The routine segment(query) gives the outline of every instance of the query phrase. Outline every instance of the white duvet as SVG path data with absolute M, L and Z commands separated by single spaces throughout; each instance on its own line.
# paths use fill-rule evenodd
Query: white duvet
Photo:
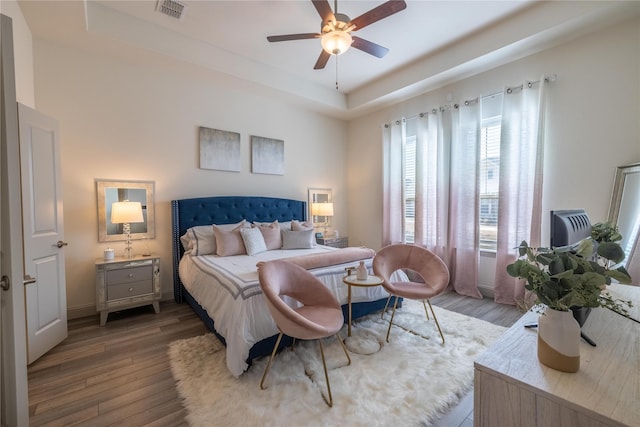
M 245 255 L 222 257 L 212 255 L 198 256 L 184 255 L 180 262 L 179 269 L 180 278 L 185 287 L 214 320 L 216 331 L 226 339 L 227 367 L 234 376 L 239 377 L 248 367 L 246 362 L 251 347 L 263 339 L 277 334 L 278 330 L 269 312 L 259 285 L 256 265 L 258 262 L 323 252 L 337 249 L 324 246 L 317 246 L 313 249 L 285 250 L 268 251 L 253 256 Z M 348 287 L 342 282 L 345 267 L 356 266 L 357 262 L 342 264 L 310 270 L 315 275 L 327 286 L 342 304 L 347 304 Z M 371 301 L 386 298 L 389 294 L 380 286 L 375 287 L 352 287 L 352 302 Z M 371 272 L 371 259 L 364 262 Z

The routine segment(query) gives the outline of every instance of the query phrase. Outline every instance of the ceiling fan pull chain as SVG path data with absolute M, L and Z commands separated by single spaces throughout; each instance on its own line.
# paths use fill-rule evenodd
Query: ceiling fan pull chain
M 339 90 L 338 81 L 338 55 L 335 55 L 336 71 L 336 90 Z

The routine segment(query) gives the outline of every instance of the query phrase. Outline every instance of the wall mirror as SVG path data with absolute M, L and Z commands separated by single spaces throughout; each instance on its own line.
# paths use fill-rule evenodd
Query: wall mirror
M 111 207 L 114 202 L 121 202 L 127 200 L 141 203 L 144 222 L 134 223 L 130 223 L 131 235 L 131 239 L 136 239 L 155 238 L 154 195 L 154 181 L 125 181 L 96 179 L 96 187 L 98 214 L 98 232 L 99 242 L 123 241 L 127 239 L 123 232 L 123 224 L 113 224 L 111 221 Z
M 330 226 L 331 218 L 334 214 L 333 210 L 332 193 L 332 189 L 322 188 L 308 188 L 308 205 L 309 213 L 308 217 L 312 222 L 315 227 L 325 227 L 325 229 Z
M 624 251 L 626 256 L 624 263 L 627 268 L 635 257 L 640 257 L 640 248 L 638 243 L 640 234 L 640 163 L 617 167 L 609 215 L 609 221 L 618 225 L 619 231 L 623 238 L 620 244 Z

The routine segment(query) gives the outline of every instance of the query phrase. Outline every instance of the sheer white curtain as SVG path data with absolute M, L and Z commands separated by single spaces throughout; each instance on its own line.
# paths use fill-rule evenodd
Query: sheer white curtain
M 496 302 L 514 304 L 525 297 L 523 282 L 510 277 L 506 272 L 506 266 L 517 258 L 517 247 L 523 239 L 535 247 L 540 246 L 541 226 L 541 198 L 543 178 L 543 143 L 545 95 L 545 81 L 544 77 L 538 82 L 528 82 L 520 87 L 507 89 L 504 93 L 501 134 L 498 223 L 495 282 L 494 293 Z
M 481 298 L 477 286 L 479 247 L 478 219 L 479 213 L 478 161 L 480 140 L 480 111 L 477 102 L 473 102 L 461 107 L 441 108 L 428 114 L 423 114 L 418 117 L 416 137 L 416 184 L 415 207 L 415 243 L 428 248 L 442 258 L 448 266 L 451 275 L 450 286 L 459 294 Z
M 480 127 L 481 120 L 479 104 L 476 100 L 452 111 L 452 123 L 449 210 L 448 257 L 448 265 L 451 276 L 451 284 L 457 293 L 478 298 L 482 297 L 478 289 L 479 235 L 479 183 Z
M 443 259 L 449 268 L 451 275 L 450 287 L 460 294 L 481 298 L 478 288 L 480 192 L 480 156 L 481 106 L 478 100 L 472 100 L 460 107 L 442 108 L 417 117 L 416 153 L 415 243 L 430 249 Z M 524 297 L 524 286 L 506 274 L 506 266 L 515 260 L 517 247 L 522 240 L 527 240 L 533 246 L 540 246 L 544 110 L 544 79 L 506 90 L 504 95 L 501 130 L 498 226 L 497 236 L 495 301 L 511 304 Z M 406 119 L 401 119 L 383 128 L 383 177 L 383 245 L 404 241 L 404 203 L 403 160 L 406 137 Z
M 402 171 L 405 135 L 406 131 L 405 124 L 407 123 L 402 119 L 383 126 L 383 219 L 382 242 L 385 245 L 404 242 L 404 208 L 403 185 L 403 171 Z
M 416 182 L 415 219 L 415 242 L 427 248 L 445 260 L 447 255 L 448 216 L 449 200 L 449 176 L 451 125 L 451 111 L 444 109 L 437 114 L 437 109 L 431 114 L 421 114 L 417 119 L 416 146 Z

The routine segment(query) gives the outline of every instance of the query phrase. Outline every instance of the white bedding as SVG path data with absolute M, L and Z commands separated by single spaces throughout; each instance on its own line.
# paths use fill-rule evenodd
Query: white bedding
M 226 339 L 227 362 L 228 370 L 238 378 L 248 367 L 246 362 L 251 347 L 260 340 L 277 334 L 278 330 L 269 312 L 259 285 L 256 265 L 258 262 L 323 252 L 337 249 L 319 245 L 312 249 L 286 250 L 273 250 L 251 256 L 241 255 L 222 257 L 212 255 L 198 256 L 184 255 L 180 262 L 179 269 L 180 278 L 184 286 L 215 321 L 215 330 Z M 342 304 L 347 304 L 347 287 L 342 281 L 345 267 L 356 266 L 357 262 L 342 264 L 309 270 L 315 275 L 329 288 Z M 370 301 L 386 298 L 389 294 L 380 286 L 375 287 L 352 287 L 352 302 Z M 364 261 L 371 273 L 371 259 Z

